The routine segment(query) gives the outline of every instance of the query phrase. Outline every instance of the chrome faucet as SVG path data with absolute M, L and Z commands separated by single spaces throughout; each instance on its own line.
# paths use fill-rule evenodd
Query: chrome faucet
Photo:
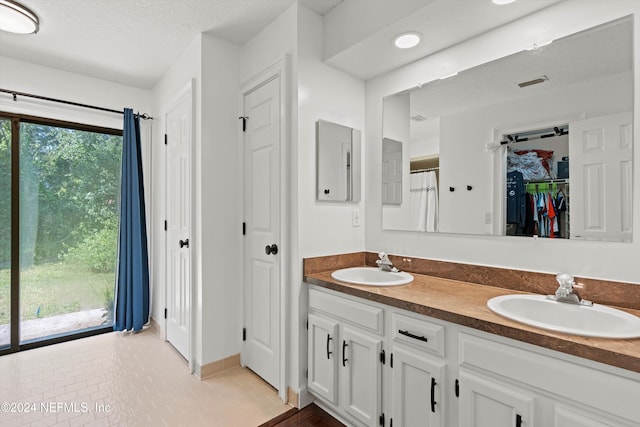
M 572 275 L 564 273 L 560 273 L 555 276 L 559 286 L 554 295 L 548 295 L 547 298 L 560 302 L 579 305 L 592 306 L 593 302 L 582 299 L 576 290 L 576 288 L 581 288 L 584 286 L 576 284 Z
M 376 263 L 381 271 L 390 272 L 398 272 L 399 270 L 393 266 L 392 262 L 389 260 L 388 256 L 385 252 L 382 252 L 378 253 L 379 260 L 376 260 Z

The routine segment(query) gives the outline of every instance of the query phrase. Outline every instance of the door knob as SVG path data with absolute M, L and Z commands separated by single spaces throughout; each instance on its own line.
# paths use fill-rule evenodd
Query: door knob
M 185 247 L 189 248 L 189 240 L 188 238 L 183 241 L 184 240 L 179 240 L 179 244 L 180 248 L 184 248 Z
M 274 254 L 272 255 L 274 255 L 278 253 L 278 248 L 276 244 L 275 243 L 271 245 L 267 245 L 265 248 L 265 253 L 268 255 Z

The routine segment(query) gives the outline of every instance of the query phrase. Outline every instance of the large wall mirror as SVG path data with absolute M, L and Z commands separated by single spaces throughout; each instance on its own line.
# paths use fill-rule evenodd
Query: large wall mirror
M 533 48 L 384 98 L 382 158 L 382 228 L 388 230 L 525 236 L 608 241 L 632 241 L 633 62 L 633 23 L 630 17 L 608 23 Z

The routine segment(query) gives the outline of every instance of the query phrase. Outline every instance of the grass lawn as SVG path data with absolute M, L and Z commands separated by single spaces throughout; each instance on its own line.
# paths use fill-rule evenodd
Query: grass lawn
M 60 262 L 38 265 L 22 270 L 20 280 L 21 291 L 20 300 L 21 320 L 26 320 L 57 315 L 98 308 L 106 308 L 107 302 L 107 291 L 112 299 L 115 273 L 95 273 L 84 267 L 67 262 Z M 9 323 L 10 311 L 10 269 L 0 270 L 0 325 Z

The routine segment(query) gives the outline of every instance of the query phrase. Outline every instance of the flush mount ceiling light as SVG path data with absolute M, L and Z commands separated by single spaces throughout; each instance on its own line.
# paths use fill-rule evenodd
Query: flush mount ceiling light
M 516 0 L 492 0 L 493 3 L 497 5 L 504 5 L 509 4 L 514 2 Z
M 394 37 L 393 42 L 394 46 L 400 49 L 407 49 L 412 48 L 416 46 L 420 43 L 421 39 L 421 34 L 417 32 L 405 32 Z
M 39 29 L 39 19 L 33 12 L 21 4 L 11 0 L 0 0 L 0 30 L 20 34 L 28 34 L 37 33 Z

